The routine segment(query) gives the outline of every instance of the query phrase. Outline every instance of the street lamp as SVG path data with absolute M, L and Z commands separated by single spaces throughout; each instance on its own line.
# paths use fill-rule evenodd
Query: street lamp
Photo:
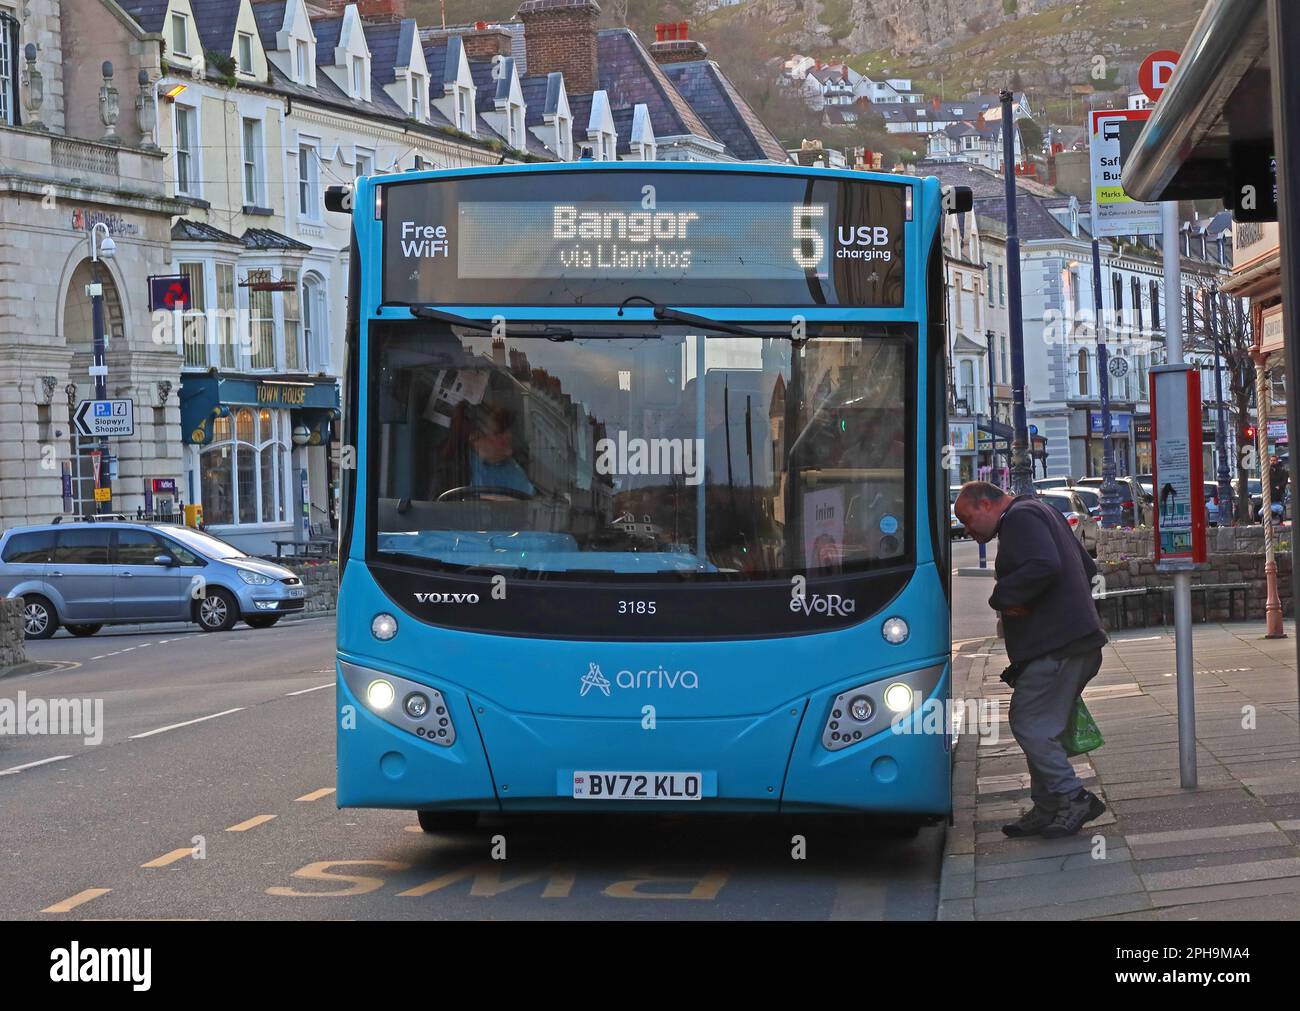
M 85 289 L 92 302 L 94 349 L 94 363 L 90 371 L 95 380 L 95 399 L 99 401 L 107 400 L 107 376 L 103 288 L 99 274 L 99 264 L 102 258 L 113 257 L 117 248 L 106 222 L 98 221 L 92 227 L 88 235 L 92 268 L 92 283 Z M 96 511 L 106 512 L 111 502 L 111 466 L 106 476 L 102 470 L 97 475 L 109 490 L 107 499 L 96 501 Z M 111 462 L 107 436 L 100 436 L 100 464 Z M 103 241 L 99 239 L 100 229 L 103 229 Z

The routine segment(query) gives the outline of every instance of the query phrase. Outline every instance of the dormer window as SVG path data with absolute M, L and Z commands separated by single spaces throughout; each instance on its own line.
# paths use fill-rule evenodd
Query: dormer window
M 561 160 L 567 161 L 572 159 L 572 142 L 571 121 L 566 117 L 556 117 L 556 153 Z
M 369 77 L 366 58 L 359 56 L 352 56 L 350 60 L 350 73 L 351 97 L 361 100 L 368 100 L 368 81 Z
M 311 84 L 310 65 L 310 46 L 306 40 L 295 40 L 295 72 L 297 83 L 306 84 Z
M 425 109 L 427 105 L 427 79 L 422 75 L 408 72 L 409 104 L 409 110 L 410 116 L 418 121 L 424 122 L 425 117 Z
M 188 41 L 188 17 L 181 13 L 172 13 L 171 18 L 171 41 L 172 53 L 177 56 L 185 57 L 189 56 Z
M 247 33 L 238 33 L 237 40 L 238 68 L 239 72 L 248 75 L 253 74 L 253 59 L 252 36 Z
M 472 133 L 470 115 L 470 94 L 466 88 L 456 88 L 456 127 L 464 133 Z

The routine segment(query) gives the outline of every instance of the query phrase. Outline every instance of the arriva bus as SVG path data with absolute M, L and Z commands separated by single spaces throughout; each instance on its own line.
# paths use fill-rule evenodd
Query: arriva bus
M 479 812 L 611 810 L 879 812 L 930 820 L 950 813 L 949 535 L 941 213 L 970 207 L 968 190 L 944 195 L 935 179 L 790 167 L 586 162 L 384 175 L 329 194 L 329 207 L 353 213 L 346 384 L 345 477 L 337 652 L 339 806 L 414 809 L 426 831 L 469 825 Z

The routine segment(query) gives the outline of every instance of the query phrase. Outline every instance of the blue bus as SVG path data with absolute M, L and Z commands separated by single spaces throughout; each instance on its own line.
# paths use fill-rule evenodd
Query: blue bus
M 922 822 L 950 814 L 949 535 L 941 213 L 969 207 L 968 192 L 944 196 L 936 179 L 780 166 L 588 161 L 410 173 L 362 179 L 326 201 L 353 218 L 345 399 L 345 470 L 337 651 L 337 804 L 412 810 L 428 832 L 472 825 L 478 813 L 601 810 L 884 813 Z

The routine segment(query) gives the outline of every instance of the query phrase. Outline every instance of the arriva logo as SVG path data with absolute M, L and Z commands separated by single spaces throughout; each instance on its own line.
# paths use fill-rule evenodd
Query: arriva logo
M 688 669 L 671 671 L 661 666 L 639 671 L 621 670 L 616 674 L 613 684 L 603 675 L 598 664 L 590 663 L 588 672 L 580 677 L 580 696 L 585 696 L 595 687 L 608 697 L 611 693 L 611 687 L 616 686 L 621 689 L 697 689 L 699 685 L 697 672 Z
M 845 616 L 855 613 L 856 601 L 852 598 L 846 598 L 834 593 L 828 594 L 796 595 L 790 600 L 790 611 L 797 613 L 801 611 L 806 615 L 817 614 L 832 616 Z
M 421 603 L 444 604 L 458 604 L 462 603 L 477 604 L 480 599 L 478 593 L 442 592 L 414 592 L 414 598 Z

